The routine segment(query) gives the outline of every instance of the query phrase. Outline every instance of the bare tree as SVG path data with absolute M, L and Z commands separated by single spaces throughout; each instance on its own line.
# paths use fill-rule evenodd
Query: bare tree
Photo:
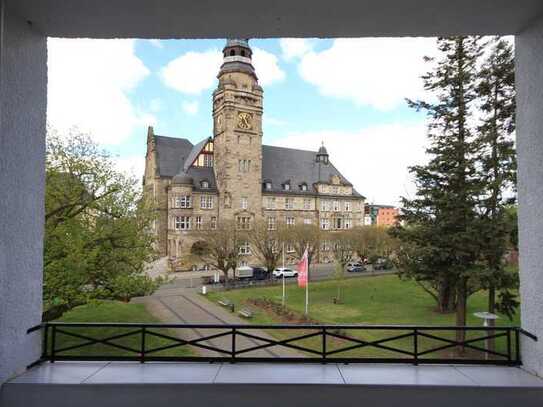
M 252 229 L 247 234 L 248 240 L 254 253 L 265 266 L 270 273 L 274 270 L 279 262 L 282 253 L 283 235 L 282 230 L 278 230 L 274 227 L 271 231 L 266 221 L 256 221 Z
M 314 256 L 317 253 L 321 239 L 321 231 L 317 225 L 309 224 L 300 224 L 302 225 L 289 226 L 283 227 L 281 234 L 284 240 L 292 245 L 297 256 L 301 259 L 307 247 L 308 253 L 308 264 L 311 264 Z
M 229 279 L 228 274 L 229 270 L 235 271 L 239 263 L 241 255 L 240 250 L 241 246 L 247 241 L 247 233 L 239 229 L 235 222 L 230 220 L 223 220 L 217 224 L 216 228 L 203 230 L 200 234 L 201 239 L 206 242 L 206 249 L 202 251 L 201 256 L 207 262 L 223 273 L 225 277 L 225 281 L 228 286 Z
M 345 268 L 348 263 L 352 261 L 355 254 L 353 247 L 353 234 L 346 231 L 335 231 L 337 232 L 332 232 L 330 241 L 331 241 L 333 256 L 334 256 L 336 269 L 335 274 L 337 285 L 337 295 L 335 299 L 335 303 L 341 303 L 341 288 L 343 284 Z

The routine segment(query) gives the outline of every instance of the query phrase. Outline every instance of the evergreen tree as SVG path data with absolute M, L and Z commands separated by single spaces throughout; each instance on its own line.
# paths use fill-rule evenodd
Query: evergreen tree
M 425 90 L 432 94 L 433 98 L 427 101 L 407 101 L 410 107 L 426 111 L 430 120 L 428 131 L 430 146 L 426 151 L 431 158 L 427 165 L 410 167 L 410 171 L 416 178 L 417 193 L 414 199 L 402 198 L 403 212 L 400 218 L 407 226 L 398 226 L 392 231 L 402 242 L 399 259 L 404 277 L 411 278 L 424 285 L 428 291 L 434 291 L 442 311 L 453 310 L 456 304 L 456 325 L 465 326 L 467 297 L 473 292 L 470 281 L 476 270 L 480 250 L 478 227 L 477 199 L 480 195 L 481 184 L 476 167 L 476 147 L 472 117 L 476 96 L 477 62 L 481 53 L 480 38 L 463 36 L 437 39 L 437 47 L 441 57 L 437 60 L 425 58 L 434 65 L 433 69 L 423 76 Z M 464 340 L 464 333 L 459 331 L 456 340 Z
M 497 37 L 489 41 L 487 47 L 489 52 L 483 63 L 479 72 L 479 82 L 477 88 L 479 107 L 482 113 L 481 123 L 478 129 L 478 139 L 480 171 L 485 189 L 479 203 L 481 215 L 482 235 L 482 252 L 483 260 L 487 268 L 481 277 L 482 286 L 488 290 L 488 312 L 495 313 L 497 308 L 511 317 L 518 303 L 510 289 L 516 288 L 517 282 L 516 276 L 505 269 L 503 259 L 508 248 L 511 225 L 508 209 L 514 201 L 513 195 L 516 182 L 516 166 L 514 142 L 513 138 L 515 129 L 515 98 L 514 53 L 511 45 L 503 38 Z M 500 293 L 498 303 L 496 297 L 496 292 Z

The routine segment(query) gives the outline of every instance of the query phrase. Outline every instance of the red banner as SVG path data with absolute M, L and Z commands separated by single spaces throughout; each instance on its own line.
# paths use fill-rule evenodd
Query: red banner
M 307 249 L 306 249 L 302 258 L 298 264 L 298 286 L 301 288 L 305 288 L 307 284 L 308 280 L 308 256 Z

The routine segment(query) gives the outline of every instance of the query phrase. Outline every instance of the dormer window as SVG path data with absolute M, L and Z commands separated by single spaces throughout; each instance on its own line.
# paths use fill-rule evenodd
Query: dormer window
M 302 183 L 300 186 L 300 190 L 303 191 L 307 191 L 307 185 L 306 183 Z
M 272 183 L 270 182 L 265 182 L 265 184 L 264 185 L 266 190 L 271 190 L 272 188 Z
M 283 184 L 283 189 L 286 191 L 290 191 L 290 183 L 287 183 Z
M 209 187 L 209 182 L 207 180 L 203 180 L 202 182 L 201 180 L 201 188 L 204 189 L 208 189 Z

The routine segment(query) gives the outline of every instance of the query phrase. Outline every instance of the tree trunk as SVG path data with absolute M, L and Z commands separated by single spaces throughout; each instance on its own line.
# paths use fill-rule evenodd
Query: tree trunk
M 467 297 L 467 282 L 465 278 L 461 278 L 458 284 L 457 293 L 456 320 L 456 327 L 462 327 L 466 325 L 466 319 Z M 456 330 L 456 342 L 465 342 L 465 330 Z M 459 345 L 457 349 L 459 354 L 462 354 L 464 351 L 464 345 Z
M 496 290 L 495 286 L 492 282 L 489 287 L 488 294 L 488 312 L 494 314 L 496 309 Z M 494 338 L 487 340 L 487 346 L 489 351 L 494 351 L 495 347 L 495 342 Z M 487 324 L 491 327 L 495 326 L 495 319 L 490 319 Z M 492 330 L 490 330 L 485 333 L 489 336 L 494 335 L 495 332 Z
M 455 309 L 455 292 L 452 284 L 447 280 L 445 280 L 440 283 L 438 295 L 438 307 L 440 312 L 443 313 L 453 312 Z

